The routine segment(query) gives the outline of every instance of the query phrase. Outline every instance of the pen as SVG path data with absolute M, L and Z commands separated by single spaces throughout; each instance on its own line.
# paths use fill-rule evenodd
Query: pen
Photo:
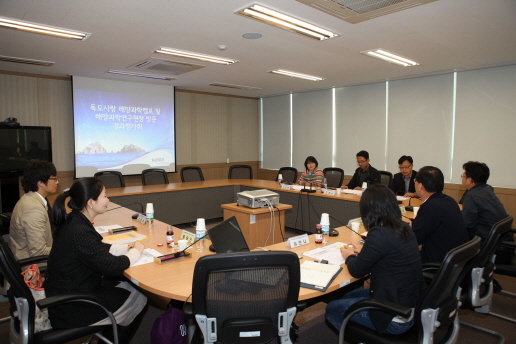
M 141 243 L 148 239 L 150 236 L 150 235 L 146 237 L 138 241 Z

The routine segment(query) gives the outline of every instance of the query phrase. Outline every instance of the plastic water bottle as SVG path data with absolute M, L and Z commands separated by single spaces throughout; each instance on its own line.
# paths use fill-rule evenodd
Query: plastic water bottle
M 283 179 L 282 174 L 279 174 L 278 177 L 278 182 L 280 188 L 283 181 Z
M 196 247 L 197 251 L 203 251 L 205 248 L 205 240 L 204 236 L 206 235 L 206 231 L 205 222 L 204 218 L 199 218 L 197 219 L 196 232 L 196 238 L 197 242 L 196 243 Z
M 328 179 L 324 178 L 323 183 L 324 189 L 327 189 L 327 180 Z
M 147 203 L 146 209 L 147 227 L 149 229 L 149 234 L 151 234 L 151 232 L 150 231 L 153 230 L 154 226 L 153 221 L 154 223 L 154 213 L 153 204 L 151 203 Z
M 362 192 L 366 191 L 368 184 L 367 186 L 367 182 L 363 182 L 362 187 Z

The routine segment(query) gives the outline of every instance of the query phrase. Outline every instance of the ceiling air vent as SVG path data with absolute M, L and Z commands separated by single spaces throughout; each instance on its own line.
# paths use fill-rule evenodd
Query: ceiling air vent
M 206 66 L 168 60 L 153 58 L 149 58 L 145 60 L 130 66 L 126 69 L 132 70 L 152 72 L 162 74 L 176 75 L 180 75 L 186 73 L 205 67 Z
M 414 7 L 426 4 L 438 0 L 371 0 L 367 1 L 353 0 L 295 0 L 297 1 L 329 14 L 347 22 L 354 24 L 369 20 L 381 16 L 405 10 Z
M 261 88 L 255 87 L 245 86 L 229 84 L 219 83 L 211 83 L 208 85 L 213 86 L 228 88 L 236 89 L 249 90 L 261 90 Z
M 56 63 L 55 62 L 49 61 L 36 60 L 17 57 L 13 57 L 0 55 L 0 61 L 27 64 L 37 65 L 42 66 L 52 66 Z

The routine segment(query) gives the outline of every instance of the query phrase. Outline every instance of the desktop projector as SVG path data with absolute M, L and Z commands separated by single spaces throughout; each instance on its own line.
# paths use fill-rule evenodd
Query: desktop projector
M 242 205 L 246 206 L 250 208 L 263 208 L 268 206 L 268 202 L 264 201 L 267 200 L 273 205 L 279 204 L 279 194 L 265 189 L 249 191 L 244 191 L 237 194 L 237 202 Z

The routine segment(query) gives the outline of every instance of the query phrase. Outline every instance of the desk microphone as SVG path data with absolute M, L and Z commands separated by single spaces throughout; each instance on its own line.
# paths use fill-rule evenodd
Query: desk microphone
M 365 240 L 367 237 L 363 235 L 360 234 L 351 228 L 349 226 L 345 225 L 334 217 L 330 215 L 330 217 L 334 220 L 338 222 L 342 225 L 350 230 L 361 237 L 361 239 Z
M 203 236 L 197 239 L 191 244 L 181 251 L 166 255 L 159 256 L 154 258 L 155 263 L 160 264 L 164 261 L 188 256 L 191 254 L 185 251 L 195 244 L 200 240 L 204 239 L 205 237 L 209 235 L 209 230 L 206 230 L 206 234 Z
M 314 193 L 317 191 L 312 189 L 312 184 L 314 183 L 310 183 L 310 189 L 307 189 L 306 186 L 306 182 L 303 182 L 303 184 L 304 188 L 300 190 L 301 192 L 310 193 Z
M 114 210 L 125 207 L 132 205 L 139 204 L 141 207 L 141 212 L 143 215 L 143 207 L 142 203 L 138 202 L 134 202 L 126 205 L 120 206 L 107 210 L 106 211 L 106 212 Z M 133 215 L 133 218 L 137 218 L 139 213 L 135 213 L 137 214 Z

